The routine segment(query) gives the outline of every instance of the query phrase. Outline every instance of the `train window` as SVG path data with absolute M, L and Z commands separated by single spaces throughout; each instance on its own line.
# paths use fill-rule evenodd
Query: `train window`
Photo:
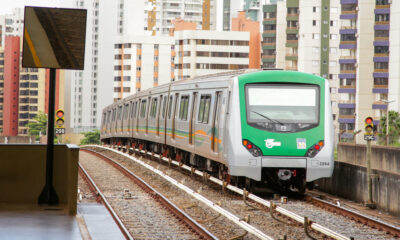
M 201 95 L 200 103 L 199 108 L 198 118 L 198 122 L 201 123 L 207 124 L 209 121 L 209 115 L 211 103 L 211 95 Z
M 168 115 L 168 117 L 170 120 L 172 112 L 173 97 L 174 96 L 170 96 L 168 107 L 169 106 L 168 112 L 169 110 Z
M 146 100 L 142 100 L 141 103 L 140 116 L 141 118 L 145 118 L 146 112 L 146 102 L 147 102 Z
M 117 120 L 121 120 L 122 118 L 122 105 L 118 107 L 118 115 Z
M 130 105 L 131 103 L 130 112 L 130 118 L 132 119 L 134 115 L 134 108 L 135 102 L 131 102 Z
M 163 98 L 163 102 L 162 115 L 163 120 L 165 117 L 167 102 L 167 96 L 164 96 Z
M 125 103 L 124 110 L 123 119 L 126 120 L 128 116 L 129 104 L 130 103 L 126 104 Z
M 112 115 L 112 121 L 115 121 L 116 113 L 116 109 L 115 108 L 111 111 L 113 112 Z
M 108 111 L 107 117 L 108 115 L 107 120 L 108 124 L 109 123 L 111 119 L 111 111 L 112 110 Z
M 189 100 L 189 96 L 187 95 L 183 95 L 185 96 L 181 96 L 180 105 L 179 116 L 180 120 L 184 120 L 185 121 L 187 120 L 188 112 Z
M 106 122 L 107 118 L 107 112 L 104 112 L 103 115 L 103 122 L 102 120 L 103 126 Z
M 154 119 L 156 115 L 158 100 L 158 98 L 153 98 L 151 102 L 151 106 L 150 117 Z

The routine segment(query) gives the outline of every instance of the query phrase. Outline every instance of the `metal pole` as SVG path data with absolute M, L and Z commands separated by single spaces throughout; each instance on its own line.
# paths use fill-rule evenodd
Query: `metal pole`
M 372 208 L 374 209 L 376 206 L 372 199 L 372 176 L 371 161 L 372 157 L 371 144 L 371 140 L 367 140 L 367 156 L 366 154 L 367 162 L 367 168 L 368 186 L 368 198 L 367 207 Z
M 46 182 L 45 186 L 40 195 L 38 200 L 38 204 L 58 205 L 59 201 L 58 197 L 54 189 L 53 184 L 53 180 L 54 146 L 54 126 L 55 104 L 55 96 L 56 74 L 56 69 L 50 68 L 49 88 L 49 92 L 48 115 L 47 141 L 46 162 Z

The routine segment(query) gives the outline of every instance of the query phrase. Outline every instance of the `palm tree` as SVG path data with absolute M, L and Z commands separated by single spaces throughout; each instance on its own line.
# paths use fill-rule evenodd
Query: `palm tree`
M 394 111 L 389 111 L 389 116 L 388 127 L 389 125 L 388 136 L 389 140 L 388 141 L 388 145 L 396 145 L 399 143 L 400 129 L 400 115 L 398 112 Z M 386 133 L 387 129 L 386 124 L 386 115 L 385 115 L 381 117 L 380 122 L 379 139 L 380 139 L 379 143 L 384 145 L 385 141 Z

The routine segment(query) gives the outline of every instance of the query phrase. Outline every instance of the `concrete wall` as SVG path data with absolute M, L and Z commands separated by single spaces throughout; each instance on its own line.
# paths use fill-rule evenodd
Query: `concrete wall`
M 335 163 L 335 168 L 332 178 L 328 179 L 324 179 L 317 181 L 320 190 L 330 193 L 358 202 L 364 202 L 368 201 L 366 163 L 366 145 L 346 144 L 342 143 L 338 145 L 338 159 Z M 400 216 L 400 149 L 391 147 L 372 146 L 372 166 L 374 177 L 372 180 L 373 201 L 377 202 L 377 207 L 382 210 L 387 211 L 396 216 Z
M 46 145 L 11 145 L 0 145 L 0 189 L 2 193 L 0 196 L 0 203 L 25 206 L 34 208 L 37 207 L 38 198 L 45 185 L 46 153 Z M 77 199 L 78 165 L 79 155 L 79 148 L 74 145 L 54 145 L 54 160 L 53 185 L 58 196 L 60 205 L 69 215 L 76 215 Z

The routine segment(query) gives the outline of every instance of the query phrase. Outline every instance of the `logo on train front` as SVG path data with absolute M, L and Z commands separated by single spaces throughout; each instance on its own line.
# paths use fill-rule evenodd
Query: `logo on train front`
M 273 148 L 275 146 L 281 146 L 281 142 L 275 142 L 275 139 L 265 139 L 265 146 L 268 148 Z

